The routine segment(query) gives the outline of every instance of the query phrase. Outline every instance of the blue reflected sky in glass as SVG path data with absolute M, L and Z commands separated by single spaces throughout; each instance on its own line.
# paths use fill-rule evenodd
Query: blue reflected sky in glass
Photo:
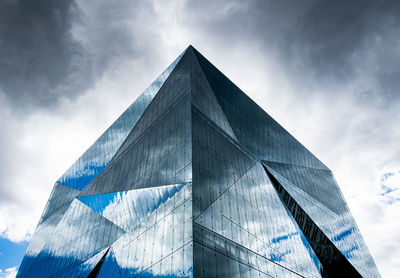
M 190 277 L 193 270 L 192 231 L 192 204 L 191 183 L 187 185 L 150 214 L 138 225 L 114 243 L 113 246 L 115 257 L 120 267 L 121 277 L 133 277 L 140 274 L 159 276 L 162 277 L 170 275 L 174 277 Z
M 225 192 L 207 209 L 195 219 L 195 223 L 199 224 L 233 241 L 263 257 L 290 269 L 295 272 L 308 277 L 320 277 L 319 271 L 320 267 L 316 265 L 301 237 L 301 232 L 297 225 L 293 222 L 268 178 L 260 163 L 258 163 L 247 172 Z M 264 271 L 272 271 L 267 269 Z
M 114 223 L 126 231 L 133 229 L 139 223 L 159 207 L 183 188 L 187 184 L 183 183 L 181 184 L 176 184 L 156 187 L 133 190 L 86 196 L 78 197 L 77 199 L 110 221 Z
M 318 200 L 307 193 L 273 169 L 267 166 L 267 168 L 292 197 L 304 210 L 332 242 L 357 270 L 365 277 L 380 277 L 380 276 L 364 242 L 352 216 L 348 209 L 344 210 L 341 214 L 337 214 L 324 205 Z
M 141 272 L 147 275 L 156 275 L 176 277 L 190 277 L 193 269 L 191 248 L 190 244 L 192 232 L 191 227 L 191 184 L 180 184 L 178 185 L 163 186 L 159 194 L 166 202 L 161 201 L 157 210 L 153 210 L 145 219 L 128 234 L 121 237 L 121 233 L 96 229 L 96 227 L 105 225 L 108 221 L 99 215 L 96 221 L 96 213 L 78 201 L 74 201 L 71 207 L 63 217 L 54 233 L 53 238 L 48 239 L 48 243 L 36 257 L 31 272 L 24 271 L 20 273 L 26 277 L 40 277 L 48 274 L 53 277 L 81 277 L 78 273 L 86 273 L 94 267 L 100 258 L 99 254 L 89 258 L 99 251 L 91 252 L 100 246 L 106 246 L 119 238 L 113 245 L 113 249 L 123 258 L 117 262 L 124 267 L 124 273 Z M 140 267 L 130 268 L 126 266 L 133 262 L 124 254 L 133 246 L 138 253 Z M 158 261 L 169 256 L 169 268 L 157 269 L 151 259 Z M 111 264 L 103 269 L 104 277 L 109 277 Z M 138 242 L 141 249 L 136 249 Z M 151 255 L 149 257 L 143 256 L 143 254 Z M 78 238 L 76 245 L 74 238 Z M 173 261 L 171 256 L 175 256 Z M 105 236 L 108 235 L 109 241 Z M 132 277 L 128 275 L 123 277 Z M 159 251 L 158 255 L 154 254 Z
M 184 51 L 137 99 L 97 140 L 63 175 L 58 181 L 58 182 L 72 187 L 81 190 L 95 178 L 108 164 L 111 159 L 117 151 L 133 127 L 139 120 L 141 116 L 172 71 L 184 53 Z
M 48 275 L 55 275 L 57 278 L 58 273 L 63 273 L 70 268 L 80 264 L 98 251 L 103 249 L 111 244 L 125 233 L 123 230 L 78 201 L 74 200 L 57 225 L 51 233 L 43 233 L 42 235 L 46 237 L 44 246 L 35 257 L 32 264 L 20 269 L 21 275 L 31 277 L 42 277 Z
M 104 255 L 108 250 L 108 248 L 106 248 L 102 250 L 91 255 L 91 257 L 85 261 L 81 263 L 74 263 L 76 264 L 70 266 L 63 271 L 52 275 L 54 277 L 61 278 L 86 278 L 93 270 L 100 261 Z
M 71 187 L 56 183 L 49 198 L 39 223 L 32 238 L 31 239 L 27 250 L 23 260 L 21 263 L 19 272 L 26 272 L 30 267 L 31 263 L 33 263 L 35 258 L 41 253 L 43 257 L 43 249 L 47 240 L 53 233 L 63 215 L 67 210 L 74 197 L 78 195 L 80 191 Z
M 97 278 L 121 277 L 120 272 L 117 261 L 116 261 L 114 253 L 112 248 L 110 248 L 110 249 L 101 265 L 100 271 L 96 277 Z
M 11 266 L 19 265 L 21 263 L 20 258 L 24 255 L 26 251 L 28 246 L 28 242 L 24 241 L 20 243 L 16 243 L 12 242 L 7 239 L 3 238 L 0 238 L 0 269 L 5 269 L 10 267 Z
M 282 257 L 274 258 L 274 255 L 271 256 L 274 260 L 265 257 L 255 251 L 244 246 L 198 224 L 194 222 L 194 245 L 195 253 L 194 260 L 196 277 L 216 277 L 217 275 L 222 277 L 312 277 L 320 277 L 320 274 L 313 274 L 309 273 L 305 276 L 304 273 L 297 273 L 298 269 L 290 269 L 282 263 L 284 261 Z
M 40 264 L 35 263 L 32 268 L 28 271 L 19 271 L 17 277 L 30 277 L 34 278 L 39 277 L 51 277 L 58 278 L 63 277 L 67 278 L 76 277 L 87 277 L 105 253 L 107 249 L 97 252 L 95 252 L 84 258 L 78 259 L 73 256 L 55 257 L 50 254 L 43 252 L 37 257 L 28 257 L 29 260 L 40 260 Z M 67 266 L 59 271 L 57 267 L 61 265 Z
M 68 207 L 66 207 L 64 211 L 60 209 L 39 225 L 35 231 L 25 255 L 19 269 L 18 275 L 25 275 L 31 267 L 31 263 L 37 263 L 36 259 L 39 259 L 39 255 L 42 251 L 45 245 L 47 240 L 54 234 L 54 231 L 57 226 L 59 222 L 62 218 L 65 211 Z
M 308 252 L 316 267 L 320 272 L 321 274 L 323 267 L 314 251 L 307 240 L 304 235 L 301 231 L 299 227 L 298 227 L 301 239 L 304 245 L 307 249 Z M 297 226 L 297 222 L 296 224 L 293 218 L 293 221 Z

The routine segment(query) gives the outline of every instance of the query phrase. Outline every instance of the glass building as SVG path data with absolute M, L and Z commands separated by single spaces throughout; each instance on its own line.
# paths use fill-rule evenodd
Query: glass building
M 381 277 L 331 171 L 197 51 L 190 45 L 56 182 L 16 277 L 278 277 Z

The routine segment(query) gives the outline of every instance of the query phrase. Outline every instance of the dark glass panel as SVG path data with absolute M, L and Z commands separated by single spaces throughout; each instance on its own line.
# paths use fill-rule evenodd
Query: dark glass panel
M 215 124 L 229 136 L 237 141 L 236 137 L 213 92 L 196 58 L 194 56 L 191 69 L 193 78 L 191 80 L 192 87 L 191 88 L 192 104 L 211 121 Z
M 236 136 L 241 144 L 260 159 L 324 169 L 329 169 L 313 155 L 282 127 L 266 113 L 244 93 L 217 69 L 205 58 L 195 50 L 196 55 L 201 66 L 214 93 Z

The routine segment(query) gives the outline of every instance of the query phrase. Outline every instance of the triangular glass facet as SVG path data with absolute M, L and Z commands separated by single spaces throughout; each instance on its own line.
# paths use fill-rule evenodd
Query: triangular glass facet
M 105 278 L 114 277 L 116 278 L 121 277 L 120 270 L 113 251 L 113 248 L 110 248 L 110 249 L 106 256 L 96 277 L 99 278 Z
M 177 184 L 148 188 L 133 190 L 109 193 L 78 197 L 77 199 L 95 211 L 102 216 L 121 228 L 126 231 L 130 231 L 146 218 L 150 214 L 159 208 L 163 204 L 173 197 L 184 188 L 186 184 Z
M 214 93 L 236 136 L 241 144 L 260 159 L 292 164 L 323 169 L 329 169 L 321 162 L 271 117 L 234 84 L 202 55 L 198 51 L 194 50 L 200 64 Z
M 299 166 L 268 161 L 263 161 L 263 163 L 284 177 L 316 200 L 336 213 L 340 214 L 348 210 L 339 188 L 335 180 L 331 171 Z
M 207 79 L 198 62 L 197 57 L 193 63 L 192 70 L 192 76 L 196 76 L 196 78 L 192 78 L 192 94 L 191 92 L 192 100 L 192 105 L 196 107 L 201 113 L 215 124 L 225 132 L 231 137 L 237 141 L 236 135 L 234 133 L 226 117 L 223 112 L 221 107 L 210 86 Z M 189 51 L 195 56 L 194 52 L 191 48 Z
M 333 271 L 335 274 L 345 275 L 338 270 L 354 271 L 353 268 L 363 276 L 373 276 L 375 271 L 369 255 L 368 250 L 354 221 L 350 213 L 337 214 L 328 208 L 291 182 L 271 168 L 266 166 L 267 171 L 272 175 L 271 177 L 279 187 L 278 190 L 281 194 L 282 198 L 285 198 L 286 204 L 289 209 L 301 228 L 304 229 L 303 232 L 310 242 L 318 256 L 322 256 L 320 261 L 325 264 L 324 268 L 328 273 Z M 325 254 L 337 254 L 329 257 Z M 314 240 L 310 241 L 311 236 Z

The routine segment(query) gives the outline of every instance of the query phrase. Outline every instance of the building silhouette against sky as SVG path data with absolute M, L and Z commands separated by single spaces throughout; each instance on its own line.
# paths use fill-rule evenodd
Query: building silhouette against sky
M 190 45 L 99 138 L 66 172 L 56 183 L 20 267 L 17 277 L 347 277 L 381 277 L 331 171 Z

